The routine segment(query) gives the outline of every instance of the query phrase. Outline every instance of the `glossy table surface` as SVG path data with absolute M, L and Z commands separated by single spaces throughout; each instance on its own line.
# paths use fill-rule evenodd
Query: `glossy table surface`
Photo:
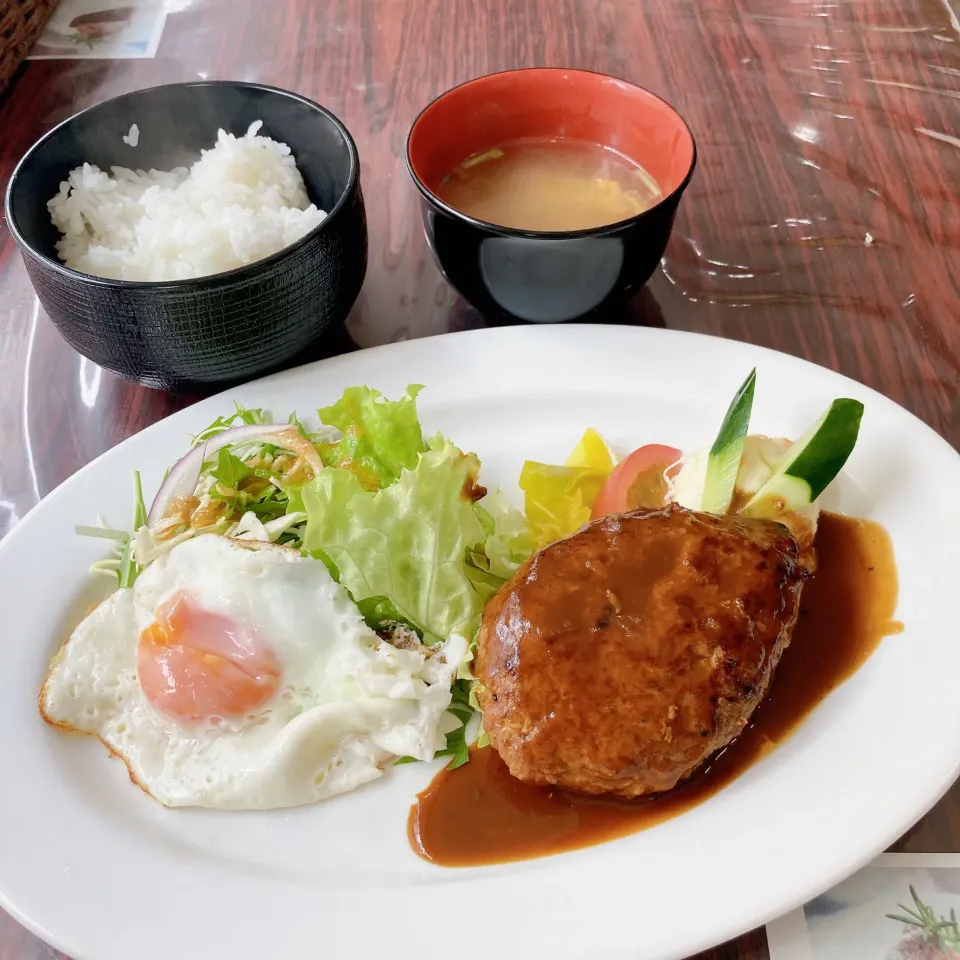
M 629 307 L 606 321 L 700 331 L 774 347 L 842 372 L 894 398 L 960 448 L 960 3 L 956 0 L 616 0 L 380 0 L 167 0 L 170 16 L 156 59 L 135 61 L 41 61 L 26 63 L 0 101 L 0 189 L 20 156 L 38 136 L 79 109 L 119 93 L 169 81 L 215 78 L 259 81 L 295 90 L 330 107 L 348 126 L 359 147 L 370 228 L 370 262 L 366 282 L 344 335 L 318 347 L 317 355 L 480 326 L 485 322 L 447 286 L 429 257 L 403 155 L 406 133 L 417 112 L 442 90 L 476 75 L 525 65 L 575 66 L 620 75 L 665 96 L 686 117 L 698 141 L 699 167 L 683 201 L 662 268 Z M 100 370 L 65 346 L 39 306 L 5 225 L 0 237 L 0 536 L 68 475 L 122 439 L 193 400 L 138 388 Z M 919 852 L 960 851 L 960 788 L 956 788 L 894 848 Z M 0 960 L 31 960 L 54 952 L 0 913 Z M 703 955 L 761 960 L 769 955 L 762 930 Z

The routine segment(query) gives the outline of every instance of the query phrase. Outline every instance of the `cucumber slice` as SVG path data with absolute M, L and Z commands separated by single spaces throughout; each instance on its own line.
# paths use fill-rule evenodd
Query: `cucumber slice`
M 808 431 L 788 449 L 780 465 L 740 512 L 745 517 L 775 517 L 786 512 L 800 509 L 814 502 L 842 469 L 856 444 L 864 405 L 856 400 L 842 398 L 834 400 L 830 407 Z
M 739 389 L 728 408 L 717 437 L 709 453 L 701 507 L 704 512 L 719 514 L 726 513 L 732 501 L 749 425 L 754 395 L 756 378 L 756 368 L 754 368 Z

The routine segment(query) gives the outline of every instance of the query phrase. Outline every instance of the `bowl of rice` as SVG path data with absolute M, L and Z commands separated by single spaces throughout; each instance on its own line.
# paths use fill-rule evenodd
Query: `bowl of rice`
M 359 293 L 367 266 L 367 232 L 356 145 L 344 125 L 328 110 L 294 93 L 251 83 L 218 81 L 167 85 L 134 92 L 91 107 L 52 129 L 25 154 L 10 179 L 5 202 L 6 219 L 41 303 L 67 342 L 86 358 L 128 379 L 157 388 L 184 390 L 223 386 L 280 368 L 344 322 Z

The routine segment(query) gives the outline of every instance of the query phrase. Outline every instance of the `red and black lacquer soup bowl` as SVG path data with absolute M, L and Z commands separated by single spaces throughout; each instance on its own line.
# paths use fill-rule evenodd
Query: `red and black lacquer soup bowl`
M 414 122 L 407 140 L 407 166 L 420 195 L 427 240 L 444 276 L 462 296 L 490 318 L 512 321 L 555 322 L 589 318 L 632 296 L 653 274 L 666 248 L 681 195 L 689 182 L 696 163 L 695 141 L 684 120 L 669 104 L 643 88 L 607 75 L 571 69 L 537 68 L 498 73 L 472 80 L 448 91 L 428 105 Z M 569 138 L 609 147 L 644 167 L 657 180 L 662 197 L 656 205 L 635 217 L 607 226 L 577 231 L 547 233 L 514 229 L 478 220 L 444 203 L 436 193 L 442 181 L 461 161 L 502 144 L 522 138 Z

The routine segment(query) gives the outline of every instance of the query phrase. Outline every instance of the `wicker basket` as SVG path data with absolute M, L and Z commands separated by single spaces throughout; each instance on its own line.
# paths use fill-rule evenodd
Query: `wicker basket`
M 59 0 L 0 0 L 0 93 L 3 92 L 19 66 L 39 37 L 46 23 L 56 6 Z

